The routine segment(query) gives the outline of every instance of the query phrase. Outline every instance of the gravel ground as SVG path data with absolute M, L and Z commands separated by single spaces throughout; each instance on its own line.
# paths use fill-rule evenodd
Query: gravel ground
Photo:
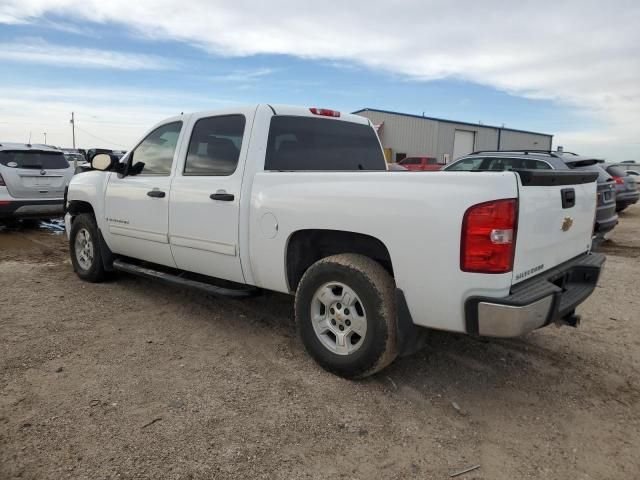
M 325 373 L 308 358 L 294 334 L 292 297 L 270 294 L 244 301 L 212 298 L 125 275 L 103 284 L 85 284 L 72 273 L 64 237 L 36 227 L 0 231 L 0 479 L 231 478 L 263 479 L 325 478 L 448 478 L 452 472 L 480 464 L 480 468 L 457 477 L 463 479 L 567 478 L 576 479 L 634 479 L 640 471 L 640 328 L 639 321 L 640 206 L 621 214 L 621 223 L 603 249 L 610 255 L 599 288 L 580 309 L 584 321 L 579 329 L 549 327 L 519 339 L 487 340 L 434 331 L 423 352 L 399 360 L 373 378 L 354 383 Z

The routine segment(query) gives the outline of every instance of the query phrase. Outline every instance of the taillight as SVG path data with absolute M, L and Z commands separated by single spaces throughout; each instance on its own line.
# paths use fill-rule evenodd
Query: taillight
M 465 213 L 462 224 L 460 269 L 467 272 L 486 273 L 504 273 L 512 271 L 515 247 L 517 220 L 517 199 L 505 199 L 483 203 L 470 207 Z
M 613 178 L 616 184 L 624 184 L 624 181 L 622 177 L 617 176 L 613 176 Z
M 340 117 L 340 113 L 341 112 L 328 109 L 316 108 L 314 107 L 309 109 L 312 114 L 323 116 L 334 117 Z
M 6 184 L 1 174 L 0 175 L 0 186 L 6 186 Z

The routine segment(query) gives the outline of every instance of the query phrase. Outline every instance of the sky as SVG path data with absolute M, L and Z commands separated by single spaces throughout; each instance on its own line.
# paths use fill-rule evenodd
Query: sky
M 172 0 L 0 0 L 0 141 L 44 142 L 64 147 L 72 146 L 70 115 L 75 111 L 77 147 L 129 148 L 156 122 L 175 114 L 252 103 L 272 103 L 325 107 L 345 111 L 374 108 L 554 134 L 554 146 L 615 161 L 640 158 L 640 2 L 633 0 L 528 1 L 370 0 L 307 2 L 283 0 L 258 1 Z

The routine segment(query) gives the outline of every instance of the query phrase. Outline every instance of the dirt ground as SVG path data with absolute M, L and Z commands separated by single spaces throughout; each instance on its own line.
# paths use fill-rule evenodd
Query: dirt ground
M 291 297 L 273 294 L 242 301 L 212 298 L 125 275 L 103 284 L 85 284 L 71 271 L 65 236 L 34 227 L 0 231 L 0 478 L 54 479 L 205 478 L 280 479 L 312 478 L 413 479 L 448 478 L 451 473 L 476 465 L 481 466 L 457 479 L 634 479 L 640 477 L 640 206 L 621 214 L 621 223 L 603 248 L 609 255 L 601 283 L 592 297 L 578 310 L 584 318 L 579 329 L 549 327 L 519 339 L 490 340 L 434 331 L 424 351 L 401 359 L 373 378 L 354 383 L 325 373 L 305 354 L 295 335 Z

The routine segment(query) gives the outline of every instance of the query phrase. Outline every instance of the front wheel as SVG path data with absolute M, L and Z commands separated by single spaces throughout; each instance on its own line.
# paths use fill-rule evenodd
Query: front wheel
M 299 333 L 307 351 L 322 367 L 331 372 L 347 378 L 362 378 L 380 371 L 396 358 L 396 315 L 394 298 L 395 286 L 393 279 L 381 265 L 368 257 L 356 254 L 341 254 L 321 259 L 308 269 L 301 280 L 296 293 L 295 305 L 296 321 Z
M 81 214 L 73 220 L 70 235 L 70 251 L 72 263 L 75 271 L 81 279 L 91 282 L 101 282 L 105 276 L 105 272 L 102 260 L 99 239 L 99 232 L 94 217 L 88 214 Z

